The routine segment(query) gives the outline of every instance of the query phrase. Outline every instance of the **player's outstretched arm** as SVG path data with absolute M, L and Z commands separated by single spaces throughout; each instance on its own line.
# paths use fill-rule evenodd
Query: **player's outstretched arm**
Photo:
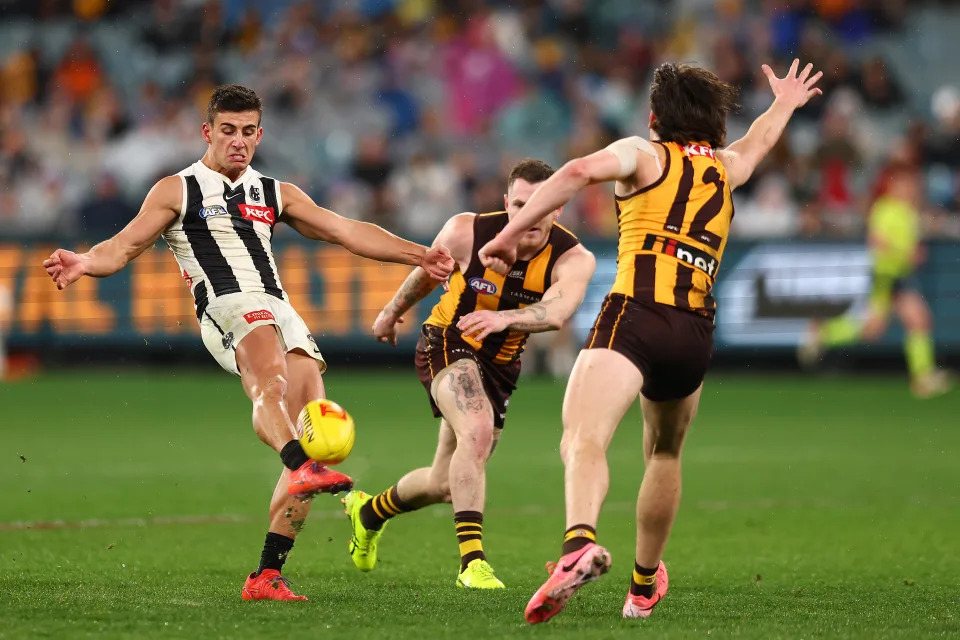
M 441 246 L 429 248 L 403 239 L 376 225 L 347 218 L 319 206 L 306 194 L 296 186 L 289 183 L 281 183 L 281 196 L 283 203 L 283 220 L 305 237 L 340 245 L 356 255 L 380 261 L 419 266 L 431 277 L 439 281 L 446 280 L 454 268 L 454 262 L 446 248 Z
M 420 267 L 416 267 L 409 275 L 390 301 L 379 314 L 372 327 L 372 333 L 377 340 L 397 346 L 397 325 L 404 322 L 403 317 L 412 307 L 425 298 L 441 283 L 430 276 Z M 473 226 L 474 214 L 464 213 L 453 217 L 444 226 L 433 242 L 433 246 L 444 246 L 448 248 L 456 264 L 465 266 L 469 262 L 473 239 Z
M 516 259 L 516 247 L 524 232 L 573 198 L 578 191 L 591 184 L 617 180 L 632 182 L 636 177 L 638 169 L 638 157 L 648 156 L 651 165 L 655 165 L 655 157 L 637 153 L 638 147 L 634 145 L 630 162 L 624 163 L 616 147 L 612 145 L 592 154 L 569 161 L 539 186 L 521 210 L 494 239 L 485 244 L 479 253 L 482 265 L 502 275 L 506 275 Z
M 557 262 L 554 268 L 554 281 L 544 294 L 540 302 L 521 309 L 506 311 L 475 311 L 462 317 L 456 326 L 465 334 L 481 340 L 492 334 L 507 330 L 521 331 L 532 333 L 558 330 L 573 314 L 583 300 L 587 287 L 594 273 L 596 262 L 594 256 L 581 245 L 565 253 Z
M 83 276 L 106 277 L 117 272 L 155 243 L 160 236 L 178 217 L 183 197 L 181 179 L 177 176 L 168 176 L 157 182 L 147 195 L 137 216 L 113 237 L 96 245 L 88 251 L 80 254 L 64 249 L 57 249 L 43 264 L 48 273 L 61 290 Z
M 784 78 L 778 78 L 767 64 L 762 65 L 762 69 L 768 80 L 775 98 L 769 109 L 755 120 L 746 134 L 717 154 L 726 169 L 729 186 L 733 189 L 743 184 L 748 180 L 759 163 L 777 142 L 795 110 L 805 104 L 815 95 L 822 95 L 822 91 L 814 85 L 823 76 L 822 71 L 812 75 L 813 65 L 809 62 L 798 75 L 799 60 L 795 59 Z

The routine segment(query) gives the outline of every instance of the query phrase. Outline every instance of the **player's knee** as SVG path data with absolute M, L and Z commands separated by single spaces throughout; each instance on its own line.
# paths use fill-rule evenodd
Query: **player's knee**
M 466 448 L 471 456 L 479 460 L 485 461 L 489 455 L 493 442 L 494 425 L 491 416 L 476 416 L 466 421 L 458 438 L 458 448 Z
M 651 428 L 647 430 L 648 437 L 652 438 L 652 443 L 651 458 L 679 458 L 681 453 L 686 430 L 686 426 L 682 424 L 661 425 L 659 428 Z
M 605 448 L 603 444 L 580 429 L 572 430 L 565 430 L 561 441 L 560 450 L 561 458 L 566 465 L 580 459 L 605 455 Z
M 258 380 L 257 387 L 257 402 L 266 402 L 283 400 L 287 393 L 288 387 L 288 383 L 285 376 L 280 373 L 273 373 L 262 377 Z

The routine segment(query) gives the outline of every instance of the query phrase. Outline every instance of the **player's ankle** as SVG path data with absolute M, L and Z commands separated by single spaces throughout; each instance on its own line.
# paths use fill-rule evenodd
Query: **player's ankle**
M 290 470 L 295 471 L 307 463 L 310 459 L 304 451 L 302 446 L 298 440 L 295 439 L 288 442 L 281 450 L 279 454 L 284 465 Z

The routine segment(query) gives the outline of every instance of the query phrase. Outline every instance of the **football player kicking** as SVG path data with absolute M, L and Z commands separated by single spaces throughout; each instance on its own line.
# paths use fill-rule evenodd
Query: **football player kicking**
M 554 172 L 546 163 L 530 159 L 519 162 L 509 174 L 504 212 L 484 214 L 463 213 L 450 219 L 436 238 L 434 246 L 448 246 L 457 266 L 447 289 L 422 327 L 415 355 L 416 370 L 429 395 L 435 417 L 441 417 L 438 445 L 432 465 L 411 471 L 376 497 L 354 489 L 343 500 L 354 533 L 348 549 L 356 566 L 367 572 L 376 566 L 378 543 L 389 518 L 433 504 L 451 502 L 461 558 L 456 585 L 461 588 L 492 589 L 505 587 L 486 560 L 482 543 L 486 464 L 502 432 L 508 401 L 518 382 L 521 353 L 528 334 L 559 329 L 580 304 L 595 268 L 595 259 L 569 231 L 554 222 L 562 210 L 558 208 L 523 231 L 518 248 L 518 259 L 509 272 L 501 275 L 483 267 L 476 252 L 499 233 L 518 212 L 536 188 Z M 378 340 L 396 345 L 398 324 L 405 313 L 439 284 L 419 267 L 413 271 L 375 321 L 372 331 Z
M 81 254 L 58 248 L 43 265 L 60 290 L 84 276 L 107 277 L 117 272 L 163 236 L 174 254 L 194 298 L 203 343 L 222 368 L 238 376 L 253 406 L 253 426 L 259 438 L 278 453 L 285 467 L 271 499 L 269 513 L 270 523 L 257 572 L 250 573 L 240 594 L 244 600 L 307 600 L 292 592 L 280 572 L 306 516 L 312 496 L 321 492 L 336 493 L 353 487 L 351 478 L 310 460 L 301 447 L 295 425 L 299 413 L 308 401 L 324 397 L 322 374 L 326 366 L 310 331 L 291 305 L 280 283 L 271 246 L 274 224 L 284 221 L 307 238 L 338 244 L 358 255 L 378 260 L 420 266 L 426 279 L 446 280 L 454 265 L 445 247 L 427 248 L 395 236 L 374 225 L 347 219 L 317 205 L 296 186 L 267 178 L 249 166 L 262 136 L 262 100 L 251 90 L 238 85 L 224 85 L 214 91 L 200 132 L 208 147 L 203 158 L 178 174 L 161 179 L 149 192 L 138 215 L 114 237 Z

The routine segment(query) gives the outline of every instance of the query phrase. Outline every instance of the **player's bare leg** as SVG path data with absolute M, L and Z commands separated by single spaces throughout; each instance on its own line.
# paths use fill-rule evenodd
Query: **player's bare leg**
M 456 436 L 456 448 L 451 457 L 449 468 L 449 479 L 451 498 L 455 511 L 482 511 L 485 503 L 485 466 L 493 444 L 494 432 L 493 409 L 485 393 L 479 368 L 474 362 L 464 359 L 456 362 L 440 372 L 433 383 L 432 392 L 436 402 Z
M 286 403 L 288 376 L 285 356 L 275 325 L 265 325 L 256 328 L 240 341 L 236 349 L 236 358 L 244 389 L 253 404 L 253 427 L 262 441 L 279 453 L 290 440 L 297 438 L 296 429 L 288 414 Z
M 400 497 L 404 502 L 418 509 L 434 504 L 451 502 L 449 475 L 453 455 L 457 445 L 456 435 L 447 420 L 442 418 L 437 449 L 431 466 L 419 468 L 409 472 L 396 483 Z M 494 429 L 492 442 L 487 457 L 487 462 L 495 449 L 501 434 L 500 429 Z
M 441 419 L 437 447 L 431 466 L 412 470 L 403 476 L 396 484 L 398 495 L 405 504 L 417 509 L 434 504 L 451 502 L 449 476 L 451 460 L 456 449 L 457 439 L 452 427 L 445 419 Z
M 636 561 L 643 566 L 656 567 L 661 559 L 679 505 L 681 494 L 681 450 L 687 432 L 696 414 L 702 387 L 682 400 L 654 402 L 640 396 L 644 420 L 644 452 L 645 470 L 637 502 L 637 540 Z
M 288 419 L 295 424 L 302 409 L 309 401 L 325 397 L 325 388 L 317 361 L 311 357 L 295 350 L 286 354 L 285 358 L 289 381 L 287 387 L 286 404 Z M 288 491 L 290 470 L 285 468 L 282 473 L 274 492 L 270 509 L 270 531 L 294 539 L 304 525 L 311 502 L 311 498 L 295 495 L 291 496 Z
M 544 622 L 560 612 L 570 598 L 581 586 L 597 578 L 610 568 L 610 553 L 596 543 L 596 524 L 609 484 L 609 473 L 606 457 L 606 450 L 622 418 L 638 396 L 643 383 L 642 375 L 624 355 L 607 349 L 581 350 L 568 383 L 563 405 L 563 435 L 561 443 L 561 455 L 565 468 L 566 524 L 561 561 L 547 564 L 551 576 L 529 601 L 525 611 L 525 618 L 532 623 Z
M 576 525 L 585 524 L 595 527 L 609 484 L 606 450 L 622 418 L 638 396 L 643 382 L 642 375 L 626 357 L 614 351 L 605 349 L 581 350 L 568 384 L 563 403 L 563 436 L 561 442 L 561 454 L 565 467 L 566 521 L 568 529 Z
M 285 468 L 275 489 L 270 504 L 270 527 L 267 533 L 258 570 L 248 576 L 241 595 L 246 600 L 268 599 L 291 600 L 306 600 L 306 596 L 295 595 L 280 573 L 294 543 L 295 538 L 304 525 L 312 495 L 290 495 L 291 473 L 306 474 L 340 485 L 349 482 L 349 478 L 308 460 L 295 472 Z M 297 416 L 304 405 L 311 400 L 324 397 L 324 386 L 316 360 L 298 351 L 283 354 L 274 326 L 260 328 L 270 330 L 281 357 L 282 367 L 265 367 L 267 372 L 261 375 L 270 376 L 272 371 L 283 379 L 283 392 L 279 398 L 265 393 L 255 396 L 259 382 L 251 383 L 255 376 L 248 376 L 244 381 L 244 386 L 254 403 L 254 423 L 256 429 L 258 404 L 262 413 L 259 425 L 271 424 L 271 420 L 277 420 L 275 413 L 263 411 L 267 407 L 281 407 L 294 435 Z M 280 450 L 293 448 L 294 439 L 281 446 Z M 249 350 L 244 352 L 244 358 L 253 357 Z M 238 346 L 238 366 L 240 363 L 240 346 Z M 262 346 L 254 342 L 254 348 Z
M 486 559 L 482 544 L 482 526 L 485 501 L 485 466 L 494 445 L 494 411 L 484 389 L 479 368 L 473 360 L 463 359 L 452 364 L 439 373 L 433 381 L 431 392 L 437 404 L 456 436 L 456 447 L 450 459 L 448 479 L 461 560 L 457 586 L 471 588 L 503 588 L 503 584 L 494 575 Z
M 353 491 L 342 501 L 346 507 L 345 512 L 350 519 L 354 532 L 349 548 L 352 559 L 357 567 L 368 572 L 376 566 L 378 542 L 386 522 L 396 516 L 435 504 L 451 502 L 449 476 L 452 457 L 457 447 L 456 433 L 446 419 L 441 419 L 437 448 L 431 466 L 414 469 L 403 476 L 397 483 L 381 493 L 372 497 L 360 491 Z M 493 442 L 488 457 L 492 454 L 501 433 L 495 429 Z
M 288 410 L 289 373 L 287 358 L 275 325 L 265 325 L 256 328 L 241 340 L 237 346 L 236 359 L 244 389 L 253 404 L 253 425 L 259 437 L 278 452 L 285 466 L 292 471 L 289 478 L 288 490 L 291 495 L 310 496 L 319 492 L 337 493 L 352 487 L 352 482 L 347 476 L 330 470 L 319 464 L 311 462 L 299 443 L 295 425 L 295 412 L 293 420 Z M 319 370 L 313 374 L 319 376 Z
M 904 349 L 911 380 L 911 391 L 919 398 L 927 398 L 947 392 L 952 385 L 947 373 L 936 368 L 932 330 L 932 320 L 929 308 L 922 296 L 917 291 L 905 290 L 896 295 L 894 302 L 894 308 L 905 330 Z
M 635 563 L 630 590 L 623 611 L 624 617 L 641 618 L 649 616 L 655 606 L 667 591 L 668 577 L 662 556 L 680 504 L 682 482 L 681 467 L 681 450 L 687 432 L 696 414 L 701 393 L 702 386 L 692 394 L 680 400 L 657 402 L 641 397 L 641 403 L 644 419 L 644 452 L 645 470 L 636 506 L 637 528 Z

